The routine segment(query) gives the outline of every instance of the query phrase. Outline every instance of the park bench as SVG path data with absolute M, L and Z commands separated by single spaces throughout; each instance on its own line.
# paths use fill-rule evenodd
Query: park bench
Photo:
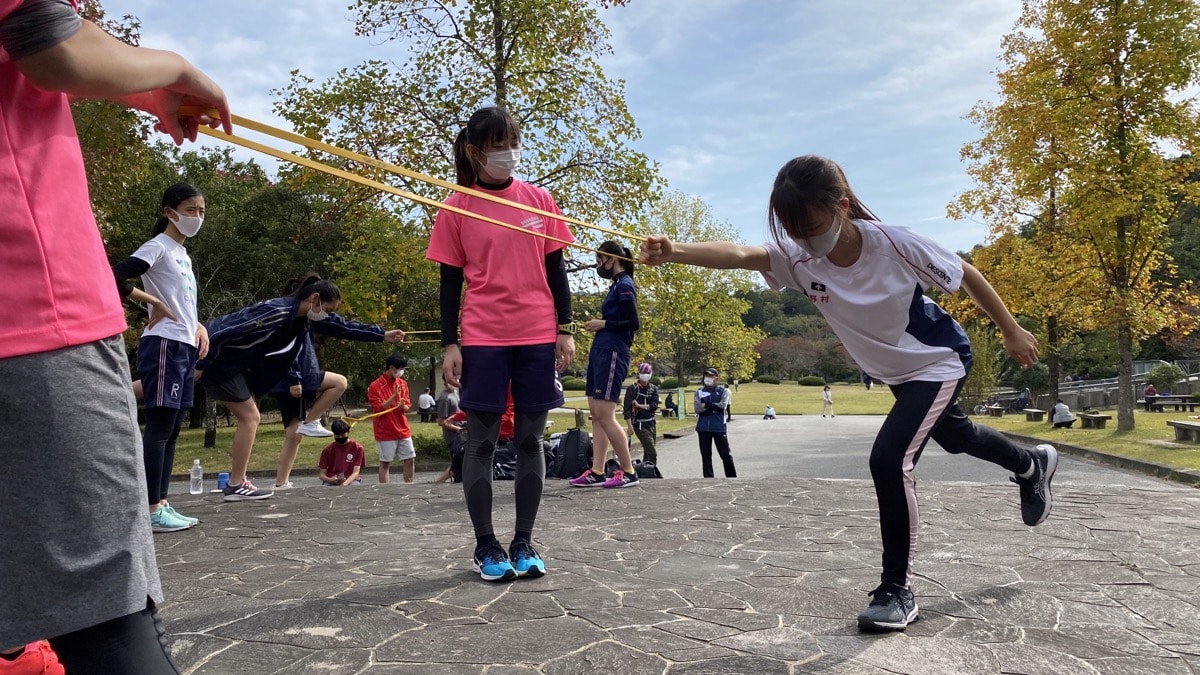
M 1184 421 L 1167 421 L 1168 425 L 1174 428 L 1175 436 L 1176 441 L 1200 444 L 1200 422 Z
M 1165 405 L 1172 405 L 1176 412 L 1195 412 L 1196 403 L 1192 395 L 1188 394 L 1162 394 L 1158 395 L 1147 395 L 1143 401 L 1138 402 L 1144 406 L 1147 411 L 1154 411 L 1161 412 L 1165 411 Z
M 1026 408 L 1021 411 L 1025 414 L 1027 422 L 1042 422 L 1046 411 L 1039 409 Z
M 987 416 L 1002 417 L 1004 416 L 1006 408 L 1001 405 L 991 405 L 985 407 L 985 413 Z
M 1112 419 L 1111 415 L 1100 414 L 1096 413 L 1081 413 L 1079 416 L 1082 428 L 1104 429 L 1107 421 Z

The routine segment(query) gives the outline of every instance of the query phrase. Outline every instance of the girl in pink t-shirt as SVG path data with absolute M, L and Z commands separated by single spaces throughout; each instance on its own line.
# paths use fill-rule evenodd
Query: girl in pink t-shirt
M 441 264 L 441 330 L 444 349 L 444 382 L 461 389 L 460 407 L 470 413 L 467 419 L 468 442 L 463 461 L 464 494 L 477 542 L 472 567 L 486 581 L 508 581 L 520 576 L 542 577 L 546 567 L 532 544 L 532 533 L 541 498 L 545 469 L 541 443 L 548 412 L 564 403 L 558 373 L 574 360 L 571 301 L 563 257 L 564 242 L 575 241 L 565 222 L 464 193 L 454 193 L 445 204 L 516 226 L 513 230 L 447 210 L 438 212 L 426 257 Z M 521 136 L 516 120 L 503 108 L 489 107 L 475 111 L 453 144 L 458 184 L 557 215 L 559 209 L 547 191 L 512 177 L 521 155 Z M 516 532 L 507 552 L 498 541 L 492 527 L 492 464 L 510 384 L 516 413 L 515 427 L 518 462 L 515 484 Z

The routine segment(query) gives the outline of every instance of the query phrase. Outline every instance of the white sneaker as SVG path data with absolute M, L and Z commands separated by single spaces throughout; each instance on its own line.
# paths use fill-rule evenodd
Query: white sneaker
M 291 489 L 295 487 L 292 481 L 288 481 L 282 485 L 274 485 L 273 488 L 275 490 L 284 490 Z
M 298 429 L 298 434 L 313 437 L 333 437 L 333 432 L 324 428 L 319 420 L 310 422 L 303 422 Z

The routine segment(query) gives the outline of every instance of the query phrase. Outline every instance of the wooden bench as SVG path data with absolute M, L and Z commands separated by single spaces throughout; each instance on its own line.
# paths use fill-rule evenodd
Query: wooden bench
M 1144 400 L 1138 402 L 1144 405 L 1146 410 L 1151 411 L 1164 412 L 1166 405 L 1172 405 L 1176 412 L 1194 412 L 1197 405 L 1192 395 L 1188 394 L 1177 395 L 1167 394 L 1162 394 L 1158 395 L 1147 395 Z
M 985 406 L 985 414 L 988 416 L 1003 417 L 1005 413 L 1005 407 L 1000 405 Z
M 1095 413 L 1081 413 L 1078 417 L 1080 418 L 1082 428 L 1104 429 L 1107 421 L 1112 419 L 1112 415 L 1107 415 Z
M 1167 425 L 1174 427 L 1175 436 L 1175 440 L 1179 442 L 1186 442 L 1200 444 L 1200 422 L 1184 421 L 1167 421 Z
M 1025 408 L 1021 411 L 1025 414 L 1027 422 L 1042 422 L 1044 419 L 1045 411 L 1040 409 Z

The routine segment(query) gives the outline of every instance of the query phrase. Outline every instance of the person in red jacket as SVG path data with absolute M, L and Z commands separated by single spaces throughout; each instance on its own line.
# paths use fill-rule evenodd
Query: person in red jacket
M 411 408 L 411 404 L 407 382 L 402 378 L 408 361 L 402 354 L 394 353 L 386 358 L 384 371 L 367 389 L 367 399 L 373 413 L 389 412 L 373 417 L 374 433 L 380 457 L 378 477 L 380 484 L 388 483 L 390 478 L 390 464 L 397 460 L 403 461 L 403 478 L 406 483 L 414 482 L 415 462 L 415 451 L 410 427 L 406 415 Z

